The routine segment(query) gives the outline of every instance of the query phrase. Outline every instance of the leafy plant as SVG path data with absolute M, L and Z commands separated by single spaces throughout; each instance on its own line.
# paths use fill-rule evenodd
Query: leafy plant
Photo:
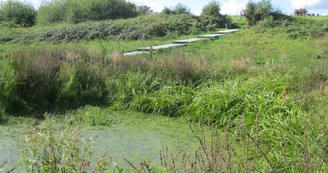
M 252 1 L 248 2 L 246 8 L 243 12 L 248 22 L 248 24 L 252 26 L 257 24 L 258 22 L 263 20 L 269 17 L 271 17 L 275 20 L 286 18 L 288 18 L 287 16 L 283 14 L 280 10 L 273 8 L 273 7 L 270 0 L 261 0 L 260 2 L 256 2 L 258 3 Z
M 18 25 L 20 25 L 24 27 L 28 27 L 33 26 L 36 22 L 37 11 L 36 11 L 31 3 L 23 2 L 25 1 L 13 0 L 9 0 L 0 4 L 0 22 L 4 21 L 9 22 L 13 22 Z
M 137 7 L 134 3 L 123 0 L 96 0 L 92 1 L 82 0 L 55 0 L 44 3 L 39 9 L 38 20 L 38 25 L 46 25 L 54 23 L 65 23 L 63 22 L 72 23 L 76 23 L 88 21 L 96 21 L 112 19 L 122 19 L 135 17 L 138 15 L 137 11 Z
M 191 14 L 191 11 L 189 7 L 184 4 L 180 3 L 176 4 L 173 8 L 172 6 L 171 8 L 165 7 L 161 13 L 166 15 L 179 14 Z
M 221 7 L 220 3 L 214 0 L 215 1 L 212 1 L 207 5 L 203 8 L 202 13 L 201 15 L 205 16 L 209 16 L 220 17 L 221 15 L 220 10 L 221 12 Z

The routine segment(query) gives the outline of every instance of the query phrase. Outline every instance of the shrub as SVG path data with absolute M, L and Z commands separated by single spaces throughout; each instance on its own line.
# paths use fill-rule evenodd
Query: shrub
M 139 6 L 137 7 L 137 11 L 138 15 L 146 15 L 154 12 L 153 11 L 149 6 L 143 5 L 145 6 Z
M 184 4 L 180 3 L 178 4 L 173 7 L 169 8 L 165 7 L 162 12 L 162 14 L 170 15 L 173 14 L 191 14 L 191 11 L 189 7 Z
M 117 19 L 123 19 L 135 17 L 138 15 L 137 10 L 137 6 L 133 3 L 129 1 L 123 0 L 95 0 L 97 1 L 92 1 L 91 9 L 92 17 L 89 19 L 99 21 L 97 20 Z
M 138 16 L 136 4 L 123 0 L 96 0 L 92 1 L 84 0 L 54 0 L 49 2 L 44 3 L 39 9 L 38 24 L 43 25 L 54 23 L 66 22 L 73 23 L 77 23 L 87 21 L 98 21 L 102 20 L 128 18 L 134 17 Z
M 284 17 L 286 17 L 282 12 L 276 9 L 274 9 L 272 5 L 270 0 L 261 0 L 260 2 L 256 3 L 252 1 L 248 2 L 248 3 L 245 10 L 244 11 L 244 16 L 245 16 L 247 20 L 249 25 L 251 25 L 251 26 L 256 24 L 260 21 L 270 16 L 272 16 L 274 20 L 280 19 Z
M 37 11 L 36 11 L 31 3 L 24 2 L 17 0 L 8 0 L 1 4 L 0 5 L 0 22 L 3 21 L 9 22 L 12 21 L 16 24 L 26 27 L 28 27 L 33 25 L 36 23 L 36 19 Z
M 202 13 L 201 15 L 205 16 L 209 16 L 220 17 L 221 15 L 220 10 L 221 12 L 221 7 L 220 3 L 214 0 L 215 1 L 212 1 L 207 5 L 203 8 Z
M 203 26 L 207 28 L 207 30 L 213 30 L 216 28 L 225 26 L 225 24 L 227 21 L 228 20 L 227 17 L 221 14 L 220 11 L 221 10 L 220 3 L 216 1 L 213 1 L 204 7 L 201 15 L 201 19 L 200 20 Z
M 39 25 L 48 25 L 48 24 L 64 22 L 65 21 L 65 17 L 66 9 L 67 8 L 63 2 L 64 1 L 47 1 L 47 2 L 41 5 L 38 10 L 37 23 Z

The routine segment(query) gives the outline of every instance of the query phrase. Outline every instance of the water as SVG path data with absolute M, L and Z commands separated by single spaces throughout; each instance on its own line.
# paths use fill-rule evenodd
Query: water
M 186 149 L 190 154 L 194 152 L 199 145 L 197 140 L 193 136 L 186 121 L 180 118 L 172 118 L 156 115 L 125 112 L 110 112 L 108 116 L 113 116 L 113 123 L 110 127 L 102 128 L 91 128 L 85 129 L 85 137 L 87 138 L 92 137 L 95 141 L 95 151 L 94 160 L 96 160 L 106 152 L 107 152 L 110 157 L 114 158 L 114 163 L 121 167 L 125 168 L 128 166 L 124 159 L 124 157 L 136 165 L 140 165 L 140 162 L 146 159 L 150 161 L 154 164 L 159 165 L 160 163 L 159 153 L 162 148 L 167 146 L 172 153 L 177 153 L 180 148 Z M 19 143 L 20 136 L 19 127 L 0 126 L 0 164 L 8 160 L 10 166 L 11 165 L 17 163 L 22 163 L 22 147 Z M 200 128 L 194 124 L 195 131 Z M 17 172 L 22 171 L 22 165 L 21 167 Z
M 199 145 L 197 140 L 195 139 L 190 130 L 187 122 L 182 119 L 177 119 L 165 117 L 157 115 L 122 113 L 118 114 L 120 115 L 116 115 L 113 125 L 108 129 L 104 130 L 90 129 L 86 131 L 86 137 L 91 136 L 96 137 L 96 145 L 95 147 L 96 157 L 107 151 L 110 156 L 117 159 L 117 162 L 120 167 L 126 167 L 127 165 L 123 160 L 125 158 L 132 162 L 136 165 L 140 165 L 140 162 L 146 159 L 157 165 L 160 165 L 160 150 L 166 147 L 175 154 L 181 149 L 185 149 L 191 154 L 196 150 Z M 193 127 L 197 129 L 197 125 L 193 124 Z
M 22 149 L 21 145 L 19 143 L 19 139 L 21 136 L 20 131 L 19 133 L 18 128 L 14 128 L 7 126 L 1 126 L 0 124 L 0 165 L 1 165 L 6 162 L 9 162 L 5 165 L 4 170 L 7 170 L 14 167 L 19 163 L 21 163 Z M 0 171 L 1 173 L 1 168 Z

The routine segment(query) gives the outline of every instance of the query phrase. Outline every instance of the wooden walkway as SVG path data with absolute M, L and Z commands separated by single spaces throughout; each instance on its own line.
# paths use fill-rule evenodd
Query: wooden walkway
M 156 45 L 158 46 L 149 47 L 145 47 L 137 48 L 137 50 L 135 51 L 128 52 L 124 53 L 124 56 L 131 56 L 141 54 L 150 53 L 151 49 L 153 51 L 155 51 L 163 49 L 169 49 L 178 47 L 182 47 L 186 46 L 191 43 L 207 40 L 218 38 L 225 35 L 240 31 L 239 29 L 230 29 L 226 30 L 214 32 L 216 33 L 214 34 L 200 35 L 195 38 L 188 39 L 184 40 L 177 40 L 172 42 L 172 44 Z

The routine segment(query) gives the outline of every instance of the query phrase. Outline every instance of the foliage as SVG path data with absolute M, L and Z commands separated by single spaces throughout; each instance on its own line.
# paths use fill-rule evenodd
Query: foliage
M 24 2 L 17 0 L 9 0 L 0 4 L 0 23 L 4 21 L 7 22 L 13 22 L 13 23 L 21 26 L 28 27 L 34 25 L 36 22 L 37 11 L 36 11 L 31 3 Z
M 72 113 L 69 114 L 67 123 L 68 123 L 80 126 L 82 125 L 86 126 L 95 127 L 107 127 L 111 126 L 113 122 L 113 118 L 108 110 L 97 107 L 87 106 L 72 112 Z
M 17 84 L 15 78 L 15 73 L 16 73 L 13 65 L 13 61 L 7 58 L 5 58 L 0 60 L 0 110 L 2 115 L 3 115 L 3 111 L 8 111 L 11 109 L 13 109 L 19 100 L 19 98 L 17 92 Z
M 213 1 L 204 7 L 201 16 L 201 20 L 203 24 L 205 24 L 209 31 L 210 30 L 214 30 L 212 29 L 217 28 L 220 26 L 225 26 L 225 25 L 228 20 L 227 16 L 221 14 L 220 11 L 221 10 L 220 3 L 216 1 Z
M 92 16 L 91 20 L 98 20 L 117 19 L 122 19 L 136 17 L 137 15 L 137 8 L 135 4 L 131 2 L 123 0 L 99 0 L 97 1 L 92 1 L 91 12 L 93 13 Z
M 11 41 L 12 42 L 27 43 L 31 42 L 48 41 L 57 43 L 60 42 L 72 42 L 82 40 L 108 39 L 119 40 L 142 40 L 160 37 L 167 37 L 191 34 L 194 30 L 205 31 L 209 29 L 213 29 L 220 26 L 224 26 L 224 22 L 225 18 L 218 19 L 209 17 L 200 17 L 188 14 L 172 15 L 162 15 L 158 14 L 156 15 L 151 15 L 136 17 L 138 18 L 111 21 L 113 20 L 98 22 L 90 22 L 73 25 L 59 25 L 55 27 L 48 27 L 25 31 L 17 30 L 19 31 L 7 31 L 10 32 L 2 36 L 0 34 L 0 41 L 5 42 Z
M 276 9 L 274 9 L 272 5 L 270 0 L 261 0 L 261 1 L 256 3 L 252 1 L 248 2 L 245 10 L 243 11 L 244 15 L 248 21 L 248 24 L 252 26 L 253 25 L 257 24 L 258 22 L 263 20 L 266 18 L 271 17 L 275 20 L 281 19 L 283 18 L 287 18 L 282 12 Z
M 184 4 L 180 3 L 177 4 L 173 7 L 170 8 L 166 7 L 163 9 L 162 14 L 168 15 L 177 14 L 191 14 L 191 11 L 189 7 Z
M 205 16 L 209 16 L 220 17 L 221 15 L 220 10 L 221 12 L 221 7 L 220 3 L 214 0 L 215 1 L 212 1 L 207 5 L 203 8 L 202 13 L 201 15 Z
M 328 27 L 327 20 L 320 21 L 302 18 L 295 18 L 291 20 L 273 20 L 272 18 L 268 18 L 268 19 L 263 21 L 259 23 L 259 26 L 264 29 L 270 29 L 274 28 L 274 29 L 270 31 L 276 32 L 285 33 L 287 34 L 289 38 L 295 39 L 300 38 L 310 38 L 317 37 L 319 38 L 323 36 L 324 38 L 325 28 L 327 28 Z
M 38 23 L 40 25 L 46 25 L 54 23 L 63 23 L 61 22 L 75 23 L 87 21 L 96 21 L 112 19 L 116 19 L 129 18 L 137 16 L 137 8 L 135 4 L 124 0 L 104 0 L 106 1 L 100 0 L 91 1 L 83 0 L 54 0 L 45 3 L 39 8 Z
M 295 9 L 294 14 L 297 16 L 304 16 L 302 15 L 306 16 L 308 13 L 307 9 L 303 8 L 301 9 Z
M 143 5 L 145 6 L 139 6 L 137 7 L 137 11 L 138 15 L 145 15 L 153 13 L 153 11 L 149 6 Z
M 59 23 L 65 21 L 66 8 L 67 8 L 63 2 L 65 1 L 47 1 L 47 2 L 41 5 L 38 10 L 37 23 L 39 25 L 46 25 L 54 23 Z

